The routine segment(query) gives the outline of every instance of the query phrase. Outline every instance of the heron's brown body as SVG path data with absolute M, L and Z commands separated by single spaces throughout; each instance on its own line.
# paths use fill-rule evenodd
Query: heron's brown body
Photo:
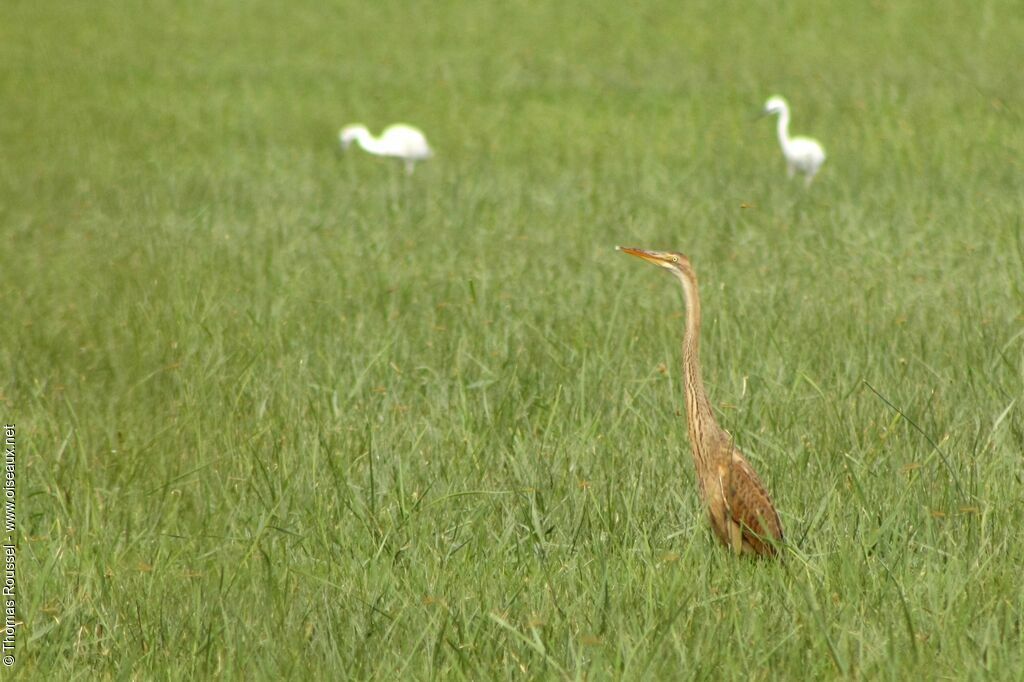
M 671 271 L 682 284 L 686 306 L 686 323 L 683 345 L 683 359 L 685 398 L 689 436 L 701 501 L 707 509 L 715 535 L 736 553 L 773 557 L 783 539 L 781 522 L 766 489 L 729 434 L 719 426 L 713 414 L 703 383 L 699 359 L 699 338 L 701 315 L 696 275 L 687 258 L 683 254 L 623 248 L 624 252 L 637 256 Z

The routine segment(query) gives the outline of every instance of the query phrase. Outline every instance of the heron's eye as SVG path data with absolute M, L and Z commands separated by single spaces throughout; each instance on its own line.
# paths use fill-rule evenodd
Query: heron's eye
M 672 262 L 677 263 L 679 262 L 679 260 L 678 256 L 673 255 L 672 258 Z

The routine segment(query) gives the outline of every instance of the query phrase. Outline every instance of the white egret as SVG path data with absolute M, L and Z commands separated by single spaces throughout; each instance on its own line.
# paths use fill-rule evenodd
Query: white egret
M 780 96 L 773 96 L 767 100 L 762 115 L 779 115 L 777 130 L 779 140 L 787 165 L 788 176 L 792 178 L 795 172 L 799 171 L 805 175 L 805 185 L 809 186 L 825 160 L 825 151 L 819 142 L 811 138 L 800 136 L 790 138 L 788 131 L 790 118 L 789 108 L 785 99 Z
M 416 162 L 431 158 L 433 154 L 422 131 L 412 126 L 399 123 L 387 127 L 379 137 L 374 137 L 363 124 L 349 124 L 341 130 L 339 136 L 343 150 L 347 148 L 356 141 L 362 149 L 374 155 L 398 158 L 404 161 L 407 174 L 412 174 Z

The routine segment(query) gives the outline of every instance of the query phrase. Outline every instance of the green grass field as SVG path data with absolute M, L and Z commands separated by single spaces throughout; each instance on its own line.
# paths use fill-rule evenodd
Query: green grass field
M 1024 14 L 1016 2 L 738 3 L 448 3 L 32 3 L 16 0 L 0 7 L 0 227 L 4 243 L 1 419 L 18 425 L 18 672 L 23 679 L 687 679 L 1021 679 L 1024 675 L 1024 142 Z M 733 433 L 773 492 L 791 545 L 784 563 L 738 561 L 715 543 L 699 507 L 684 420 L 680 371 L 683 303 L 672 278 L 613 250 L 616 244 L 686 251 L 702 278 L 704 376 L 722 425 Z M 397 163 L 337 148 L 340 125 L 361 120 L 374 131 L 401 119 L 423 127 L 437 154 L 407 179 Z M 810 192 L 787 180 L 771 120 L 753 120 L 764 99 L 778 91 L 791 100 L 794 132 L 820 138 L 829 158 Z

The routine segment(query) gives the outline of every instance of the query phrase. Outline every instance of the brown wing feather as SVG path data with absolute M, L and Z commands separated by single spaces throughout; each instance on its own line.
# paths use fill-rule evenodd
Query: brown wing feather
M 781 522 L 769 495 L 764 486 L 752 468 L 739 451 L 734 450 L 731 458 L 727 488 L 725 492 L 726 504 L 733 521 L 741 526 L 743 545 L 749 544 L 751 549 L 758 555 L 775 555 L 776 549 L 772 542 L 780 542 L 784 539 Z

